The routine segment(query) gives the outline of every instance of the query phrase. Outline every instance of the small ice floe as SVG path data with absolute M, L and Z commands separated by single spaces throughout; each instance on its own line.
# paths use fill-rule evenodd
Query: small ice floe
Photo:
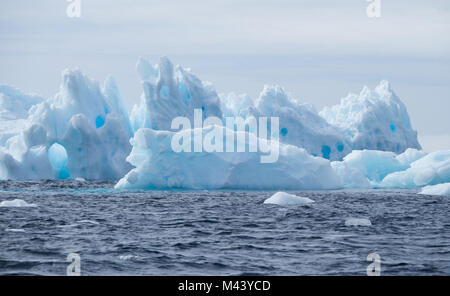
M 13 200 L 8 200 L 0 202 L 0 207 L 36 207 L 37 205 L 28 203 L 23 200 L 19 199 L 15 199 Z
M 74 181 L 82 182 L 86 182 L 86 180 L 84 178 L 78 177 L 74 179 L 76 180 Z
M 137 259 L 137 256 L 129 254 L 127 255 L 120 255 L 119 258 L 121 260 L 126 260 L 124 261 L 130 260 Z
M 450 196 L 450 183 L 442 183 L 444 184 L 440 184 L 431 186 L 427 186 L 423 188 L 419 194 L 426 195 L 431 195 L 446 196 Z
M 23 229 L 17 229 L 9 228 L 4 230 L 7 232 L 17 232 L 22 233 L 26 231 Z
M 274 204 L 284 206 L 301 205 L 305 205 L 309 204 L 314 203 L 314 201 L 308 198 L 294 195 L 283 192 L 277 192 L 269 198 L 264 201 L 264 204 Z
M 83 224 L 90 224 L 97 225 L 101 224 L 95 221 L 89 220 L 79 220 L 81 221 L 77 221 L 77 223 L 81 223 L 81 224 L 85 223 Z
M 370 220 L 369 219 L 361 218 L 350 218 L 345 221 L 345 226 L 372 226 L 372 224 Z

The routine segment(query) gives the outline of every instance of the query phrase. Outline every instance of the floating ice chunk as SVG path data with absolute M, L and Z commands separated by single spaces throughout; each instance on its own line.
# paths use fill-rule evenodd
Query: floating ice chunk
M 129 254 L 127 255 L 119 255 L 119 259 L 122 260 L 126 261 L 131 260 L 138 259 L 138 256 L 133 255 Z
M 0 207 L 36 207 L 37 205 L 28 203 L 23 200 L 19 199 L 15 199 L 13 200 L 9 200 L 0 202 Z
M 74 181 L 81 182 L 86 182 L 86 180 L 84 178 L 78 177 L 74 179 L 76 180 Z
M 408 148 L 422 149 L 417 139 L 417 132 L 412 129 L 408 113 L 406 108 L 402 101 L 398 98 L 387 81 L 381 81 L 373 92 L 365 86 L 359 95 L 351 94 L 341 100 L 341 104 L 331 107 L 325 107 L 320 113 L 329 123 L 347 130 L 353 145 L 353 149 L 358 150 L 366 149 L 375 150 L 389 151 L 401 153 Z
M 264 201 L 264 204 L 274 204 L 284 206 L 301 205 L 305 205 L 309 204 L 314 203 L 314 201 L 308 198 L 294 195 L 283 192 L 277 192 L 269 198 Z
M 384 178 L 381 184 L 383 187 L 392 188 L 411 188 L 420 187 L 428 185 L 433 185 L 450 182 L 450 150 L 444 150 L 431 153 L 412 163 L 410 168 L 403 171 L 395 172 L 388 175 Z
M 350 218 L 345 221 L 345 226 L 372 226 L 372 224 L 370 220 L 365 218 Z
M 450 196 L 450 183 L 442 183 L 444 184 L 440 184 L 431 186 L 427 186 L 423 188 L 419 194 L 428 195 L 435 195 L 446 196 Z

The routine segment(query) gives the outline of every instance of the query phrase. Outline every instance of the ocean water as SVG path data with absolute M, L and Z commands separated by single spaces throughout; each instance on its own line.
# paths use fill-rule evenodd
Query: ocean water
M 369 263 L 366 259 L 369 254 L 376 253 L 381 256 L 381 275 L 450 275 L 450 198 L 417 195 L 415 191 L 311 191 L 294 193 L 315 200 L 313 205 L 296 207 L 282 207 L 262 203 L 274 192 L 247 191 L 115 191 L 112 183 L 67 181 L 11 182 L 0 182 L 0 201 L 18 199 L 37 205 L 36 207 L 0 207 L 0 275 L 66 275 L 68 253 L 79 253 L 82 275 L 365 275 Z M 344 226 L 348 218 L 369 218 L 373 226 Z

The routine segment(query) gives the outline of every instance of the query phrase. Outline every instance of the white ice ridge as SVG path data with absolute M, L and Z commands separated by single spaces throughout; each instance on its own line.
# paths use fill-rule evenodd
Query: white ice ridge
M 272 204 L 284 206 L 303 205 L 314 203 L 315 202 L 311 199 L 286 193 L 287 192 L 278 192 L 274 194 L 269 198 L 264 201 L 264 204 Z
M 61 88 L 54 97 L 46 99 L 33 95 L 27 95 L 9 86 L 0 86 L 0 180 L 17 179 L 121 179 L 116 188 L 175 188 L 318 189 L 388 187 L 416 187 L 448 182 L 448 157 L 445 150 L 438 160 L 421 151 L 405 107 L 386 81 L 382 81 L 374 92 L 365 88 L 360 95 L 352 95 L 342 100 L 341 105 L 326 109 L 319 114 L 313 106 L 301 103 L 279 86 L 265 86 L 256 101 L 245 95 L 218 95 L 210 83 L 202 81 L 188 70 L 174 65 L 166 58 L 162 58 L 155 66 L 140 58 L 136 66 L 142 84 L 143 92 L 140 104 L 128 112 L 118 86 L 110 76 L 102 87 L 76 69 L 63 71 Z M 171 129 L 172 120 L 180 115 L 192 121 L 196 110 L 202 110 L 203 119 L 213 116 L 224 123 L 227 116 L 242 117 L 245 122 L 245 137 L 261 136 L 251 129 L 250 119 L 256 117 L 279 117 L 280 158 L 276 163 L 260 163 L 261 153 L 194 152 L 190 153 L 174 153 L 168 141 L 175 131 Z M 365 149 L 375 149 L 384 151 L 361 151 Z M 202 133 L 209 132 L 207 127 Z
M 429 186 L 424 187 L 419 194 L 428 195 L 435 195 L 446 196 L 450 196 L 450 183 L 443 183 L 445 184 L 441 184 Z

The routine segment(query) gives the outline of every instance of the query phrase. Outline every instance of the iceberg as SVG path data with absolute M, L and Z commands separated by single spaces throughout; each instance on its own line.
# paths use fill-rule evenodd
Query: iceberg
M 237 153 L 215 152 L 188 152 L 178 153 L 174 152 L 171 145 L 172 139 L 177 133 L 169 131 L 160 131 L 141 127 L 135 134 L 131 141 L 133 148 L 127 159 L 135 168 L 126 174 L 116 185 L 116 189 L 153 189 L 174 188 L 197 189 L 254 189 L 267 190 L 286 189 L 290 190 L 299 189 L 334 189 L 342 187 L 340 181 L 332 168 L 328 160 L 318 157 L 313 157 L 303 149 L 291 145 L 279 144 L 279 157 L 277 162 L 271 163 L 260 163 L 261 152 L 243 152 Z M 235 136 L 239 133 L 222 127 L 210 126 L 199 130 L 203 135 L 203 139 L 214 128 L 224 129 L 222 134 Z M 256 137 L 251 133 L 245 133 L 247 137 Z M 186 130 L 185 133 L 194 133 L 194 130 Z
M 160 188 L 217 189 L 263 189 L 268 190 L 362 188 L 384 187 L 409 188 L 448 182 L 448 159 L 446 155 L 440 160 L 421 151 L 416 132 L 412 128 L 406 108 L 392 90 L 388 82 L 384 81 L 373 91 L 366 88 L 358 95 L 351 94 L 338 105 L 318 112 L 312 105 L 301 103 L 280 86 L 267 84 L 255 100 L 244 94 L 217 94 L 212 84 L 196 77 L 189 69 L 173 65 L 169 59 L 163 56 L 155 66 L 141 57 L 135 65 L 143 88 L 140 102 L 129 113 L 116 81 L 109 76 L 102 85 L 86 76 L 78 69 L 63 71 L 60 89 L 55 96 L 45 99 L 33 94 L 26 94 L 12 87 L 0 85 L 0 180 L 62 179 L 89 180 L 119 180 L 115 188 L 128 189 Z M 252 125 L 252 119 L 266 117 L 280 119 L 266 124 L 273 143 L 279 144 L 279 159 L 273 163 L 261 163 L 260 159 L 267 156 L 264 151 L 235 153 L 211 151 L 176 153 L 171 146 L 175 133 L 172 129 L 173 120 L 180 116 L 194 122 L 196 110 L 201 110 L 201 119 L 215 118 L 215 125 L 207 124 L 196 131 L 196 126 L 184 132 L 201 134 L 205 139 L 214 130 L 220 130 L 224 134 L 259 141 L 264 138 Z M 226 124 L 228 117 L 243 119 L 243 130 L 229 128 Z M 196 145 L 195 139 L 186 145 Z
M 141 57 L 136 66 L 144 90 L 139 105 L 135 105 L 130 113 L 130 121 L 134 132 L 141 128 L 149 128 L 157 130 L 170 130 L 170 123 L 173 118 L 180 116 L 186 117 L 192 120 L 195 108 L 203 111 L 204 118 L 214 116 L 223 120 L 228 116 L 245 118 L 265 116 L 280 118 L 280 142 L 306 149 L 310 154 L 333 160 L 341 159 L 352 150 L 352 145 L 346 131 L 330 124 L 320 116 L 312 105 L 302 104 L 293 98 L 280 86 L 265 85 L 256 102 L 246 95 L 237 95 L 233 93 L 218 96 L 211 83 L 202 81 L 189 71 L 180 66 L 175 66 L 164 56 L 157 64 L 153 65 Z
M 284 206 L 303 205 L 314 203 L 314 201 L 308 198 L 294 195 L 286 193 L 287 192 L 277 192 L 269 198 L 264 201 L 264 204 L 272 204 Z
M 330 124 L 346 130 L 351 140 L 353 150 L 368 150 L 391 151 L 397 153 L 401 153 L 409 148 L 422 149 L 417 139 L 417 132 L 412 129 L 409 116 L 406 107 L 393 91 L 388 81 L 382 80 L 373 92 L 368 87 L 364 87 L 360 94 L 350 94 L 346 97 L 342 99 L 340 104 L 332 107 L 325 107 L 319 114 Z
M 423 188 L 419 194 L 426 195 L 435 195 L 446 196 L 450 196 L 450 183 L 444 183 L 442 184 L 435 185 L 431 186 L 427 186 Z

